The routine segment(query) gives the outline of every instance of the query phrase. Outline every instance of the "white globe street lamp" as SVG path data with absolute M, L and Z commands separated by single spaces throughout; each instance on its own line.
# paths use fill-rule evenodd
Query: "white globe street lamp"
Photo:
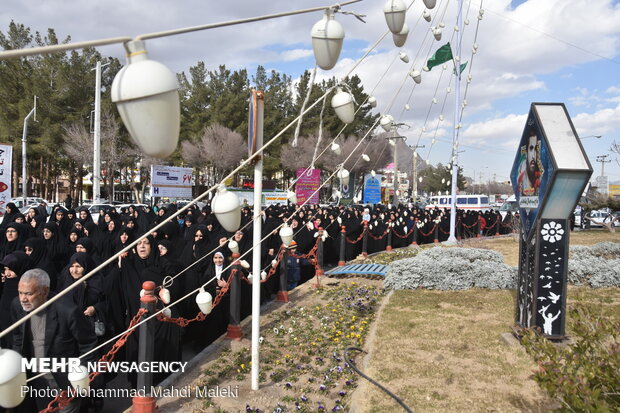
M 337 62 L 342 46 L 345 34 L 342 25 L 334 19 L 334 11 L 331 9 L 327 9 L 324 14 L 323 18 L 314 25 L 311 32 L 313 49 L 316 62 L 319 67 L 324 70 L 329 70 L 333 68 Z
M 177 79 L 175 74 L 162 64 L 149 59 L 143 41 L 137 40 L 126 43 L 127 53 L 127 64 L 117 74 L 112 84 L 111 97 L 115 103 L 123 121 L 133 140 L 146 155 L 163 159 L 173 153 L 177 146 L 180 128 L 180 108 Z

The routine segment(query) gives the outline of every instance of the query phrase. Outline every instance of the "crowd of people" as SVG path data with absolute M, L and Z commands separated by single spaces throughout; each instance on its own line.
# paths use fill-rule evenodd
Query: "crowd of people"
M 2 338 L 0 345 L 20 352 L 23 357 L 77 357 L 125 330 L 139 309 L 143 281 L 151 281 L 162 287 L 166 278 L 174 277 L 172 284 L 166 283 L 173 301 L 202 286 L 214 296 L 226 285 L 232 253 L 227 242 L 234 238 L 244 259 L 252 264 L 252 209 L 243 206 L 241 228 L 233 234 L 224 230 L 208 205 L 201 209 L 191 208 L 175 218 L 170 217 L 178 210 L 174 204 L 157 208 L 129 206 L 118 212 L 111 207 L 93 218 L 85 206 L 67 210 L 57 205 L 48 216 L 45 205 L 30 208 L 25 215 L 9 202 L 0 227 L 0 260 L 3 270 L 0 286 L 0 310 L 12 316 L 0 318 L 1 331 L 140 238 L 136 246 L 113 261 L 44 311 Z M 314 266 L 302 257 L 314 248 L 320 228 L 326 232 L 323 266 L 336 265 L 340 258 L 341 232 L 346 236 L 344 256 L 347 261 L 362 253 L 361 235 L 368 230 L 367 253 L 385 250 L 389 241 L 392 248 L 447 239 L 449 231 L 449 214 L 439 209 L 425 209 L 412 206 L 305 206 L 296 211 L 295 205 L 274 205 L 263 210 L 261 261 L 267 270 L 277 258 L 283 243 L 277 232 L 285 220 L 294 230 L 294 242 L 285 255 L 287 260 L 287 285 L 289 289 L 314 276 Z M 203 321 L 195 322 L 183 328 L 174 323 L 157 322 L 154 358 L 158 361 L 179 361 L 183 344 L 200 350 L 225 332 L 229 319 L 228 300 L 224 297 L 217 308 Z M 464 238 L 480 235 L 512 232 L 514 217 L 510 214 L 503 218 L 495 211 L 480 212 L 458 210 L 459 236 Z M 187 299 L 171 309 L 171 317 L 195 318 L 199 310 L 193 299 Z M 138 352 L 137 334 L 133 334 L 117 355 L 116 360 L 136 361 Z M 261 286 L 261 301 L 267 301 L 278 292 L 281 284 L 277 276 L 267 279 Z M 42 388 L 52 386 L 65 387 L 66 377 L 56 374 L 37 379 L 32 384 Z M 251 286 L 244 281 L 241 291 L 241 318 L 251 312 Z M 36 411 L 44 408 L 50 400 L 43 398 L 29 398 L 16 411 Z M 102 400 L 91 400 L 80 405 L 79 400 L 63 411 L 86 411 L 99 408 Z M 113 376 L 107 373 L 93 385 L 104 386 Z M 94 359 L 109 350 L 109 345 L 90 357 Z M 129 380 L 135 387 L 137 378 L 130 373 Z M 159 224 L 164 225 L 156 231 L 152 229 Z M 164 379 L 159 374 L 154 381 Z

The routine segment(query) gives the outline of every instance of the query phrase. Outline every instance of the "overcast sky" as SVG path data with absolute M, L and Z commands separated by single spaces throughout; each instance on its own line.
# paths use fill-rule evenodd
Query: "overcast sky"
M 469 62 L 466 74 L 471 70 L 472 80 L 468 87 L 460 140 L 460 162 L 468 176 L 485 181 L 494 176 L 507 181 L 531 102 L 564 102 L 580 136 L 602 135 L 602 139 L 588 138 L 582 140 L 595 171 L 594 176 L 600 175 L 602 163 L 594 162 L 597 156 L 607 154 L 613 141 L 620 142 L 620 0 L 486 0 L 484 4 L 484 19 L 477 20 L 480 1 L 463 1 L 464 18 L 469 23 L 463 27 L 462 60 Z M 409 39 L 402 49 L 396 48 L 388 34 L 354 72 L 360 76 L 367 92 L 377 97 L 377 113 L 388 113 L 411 127 L 400 132 L 408 137 L 408 143 L 425 145 L 419 155 L 433 163 L 449 163 L 454 114 L 454 90 L 447 94 L 452 71 L 451 63 L 444 71 L 441 66 L 423 74 L 422 84 L 416 86 L 407 73 L 414 68 L 419 70 L 434 51 L 455 35 L 457 0 L 438 0 L 430 24 L 421 18 L 424 8 L 422 0 L 415 0 L 408 13 Z M 12 19 L 44 34 L 51 27 L 61 39 L 70 35 L 73 41 L 126 36 L 332 4 L 315 0 L 226 1 L 102 0 L 4 0 L 0 13 L 0 29 L 5 33 Z M 314 66 L 310 36 L 311 26 L 322 17 L 321 11 L 307 14 L 147 41 L 150 56 L 179 73 L 202 60 L 212 69 L 223 63 L 232 69 L 247 68 L 251 75 L 258 64 L 296 77 Z M 319 71 L 319 77 L 340 77 L 350 71 L 353 65 L 387 30 L 382 10 L 384 1 L 366 0 L 344 8 L 367 16 L 364 24 L 351 15 L 338 14 L 336 18 L 345 28 L 346 36 L 340 62 L 330 72 Z M 610 152 L 611 163 L 605 164 L 605 173 L 611 181 L 620 181 L 620 166 Z M 124 59 L 122 46 L 99 47 L 102 54 Z M 445 23 L 441 41 L 434 40 L 429 27 Z M 399 51 L 406 51 L 410 60 L 408 65 L 397 58 Z M 471 55 L 473 43 L 478 45 L 477 54 Z

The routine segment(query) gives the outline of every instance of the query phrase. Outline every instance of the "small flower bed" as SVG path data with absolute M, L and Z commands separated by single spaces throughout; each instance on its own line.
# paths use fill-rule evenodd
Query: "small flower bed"
M 269 321 L 261 329 L 261 369 L 259 379 L 262 386 L 279 388 L 280 400 L 275 406 L 257 406 L 248 403 L 245 411 L 260 412 L 279 412 L 298 411 L 305 412 L 346 410 L 350 395 L 357 385 L 358 377 L 344 360 L 344 350 L 349 346 L 362 347 L 382 294 L 382 289 L 353 282 L 313 291 L 313 306 L 291 306 L 281 311 L 275 311 L 265 316 Z M 232 380 L 249 381 L 251 367 L 250 352 L 245 349 L 238 352 L 224 352 L 205 372 L 205 384 L 213 385 Z

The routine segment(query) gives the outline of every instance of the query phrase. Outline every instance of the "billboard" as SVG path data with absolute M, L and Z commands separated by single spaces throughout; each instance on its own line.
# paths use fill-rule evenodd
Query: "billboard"
M 381 181 L 382 177 L 381 175 L 377 175 L 373 177 L 371 174 L 366 174 L 364 181 L 363 204 L 376 204 L 381 202 Z
M 12 197 L 11 185 L 12 169 L 12 145 L 1 144 L 0 147 L 0 215 L 4 215 L 6 205 Z
M 192 198 L 193 168 L 187 168 L 157 165 L 151 165 L 151 197 L 186 198 Z
M 318 204 L 319 200 L 320 174 L 321 172 L 319 168 L 312 169 L 300 168 L 295 172 L 298 179 L 295 188 L 298 206 L 306 202 L 309 204 Z
M 534 112 L 531 110 L 523 133 L 520 142 L 511 174 L 511 180 L 520 213 L 521 223 L 525 233 L 528 237 L 535 222 L 546 191 L 549 178 L 553 173 L 553 166 L 549 156 L 549 152 L 546 141 L 542 137 L 541 127 Z

